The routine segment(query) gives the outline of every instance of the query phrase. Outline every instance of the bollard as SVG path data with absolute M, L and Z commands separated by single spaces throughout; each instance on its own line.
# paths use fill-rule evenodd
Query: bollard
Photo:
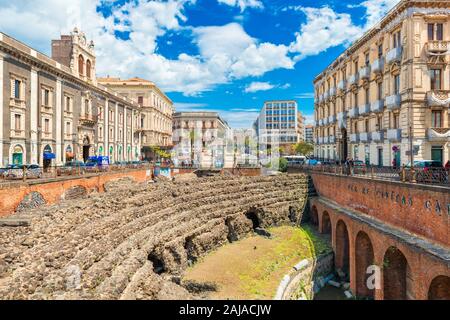
M 416 179 L 416 173 L 413 166 L 411 166 L 411 183 L 415 183 L 417 182 Z
M 404 165 L 401 170 L 402 182 L 406 182 L 406 170 Z

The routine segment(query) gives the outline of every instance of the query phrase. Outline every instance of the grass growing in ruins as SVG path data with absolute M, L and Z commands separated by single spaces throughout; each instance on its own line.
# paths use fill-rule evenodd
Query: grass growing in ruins
M 209 254 L 195 265 L 187 270 L 184 280 L 192 280 L 200 282 L 212 282 L 218 285 L 218 291 L 211 294 L 211 298 L 218 299 L 272 299 L 280 282 L 285 274 L 289 273 L 294 265 L 303 259 L 310 258 L 330 250 L 326 240 L 318 236 L 311 227 L 299 228 L 288 226 L 282 226 L 269 229 L 274 238 L 268 239 L 255 235 L 234 243 L 228 244 Z

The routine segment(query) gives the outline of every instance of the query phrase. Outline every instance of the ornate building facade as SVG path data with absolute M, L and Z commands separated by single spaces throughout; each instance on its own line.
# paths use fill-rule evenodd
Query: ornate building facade
M 172 146 L 172 124 L 174 109 L 173 103 L 153 82 L 139 78 L 135 78 L 124 80 L 109 77 L 107 78 L 98 78 L 98 83 L 103 85 L 138 103 L 141 108 L 140 121 L 141 125 L 140 136 L 143 155 L 151 153 L 151 147 L 158 147 L 162 149 L 170 149 Z
M 87 41 L 84 34 L 76 29 L 69 35 L 62 35 L 61 39 L 52 41 L 52 58 L 40 53 L 6 34 L 0 33 L 0 108 L 0 157 L 2 166 L 14 163 L 23 164 L 58 165 L 73 159 L 85 161 L 91 156 L 98 155 L 109 156 L 111 161 L 137 160 L 140 155 L 140 142 L 136 133 L 140 128 L 140 106 L 133 101 L 107 88 L 97 84 L 95 72 L 95 61 L 94 43 Z
M 407 164 L 411 159 L 440 160 L 443 164 L 450 159 L 450 121 L 449 117 L 450 91 L 449 45 L 450 39 L 450 0 L 422 1 L 402 0 L 374 27 L 367 32 L 351 46 L 314 80 L 315 92 L 315 155 L 321 158 L 344 160 L 348 157 L 365 161 L 368 164 L 383 166 Z

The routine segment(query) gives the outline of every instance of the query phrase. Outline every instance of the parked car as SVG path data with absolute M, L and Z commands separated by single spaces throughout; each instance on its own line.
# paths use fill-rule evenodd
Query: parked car
M 447 182 L 449 177 L 448 178 L 449 172 L 443 166 L 441 161 L 431 160 L 414 160 L 414 166 L 416 181 L 421 182 Z M 407 179 L 409 180 L 411 176 L 410 171 L 411 173 L 411 163 L 408 163 L 405 167 L 405 171 Z
M 353 163 L 353 169 L 355 174 L 366 174 L 367 170 L 366 164 L 361 160 L 354 160 Z
M 86 171 L 86 167 L 84 162 L 76 160 L 72 160 L 74 161 L 66 162 L 64 166 L 57 169 L 57 174 L 59 175 L 70 174 L 68 175 L 75 174 L 79 174 L 77 173 L 84 174 Z
M 9 165 L 7 169 L 3 172 L 3 177 L 6 179 L 22 179 L 23 177 L 24 167 L 26 170 L 26 174 L 25 175 L 27 179 L 37 179 L 42 177 L 42 168 L 35 164 L 31 165 Z

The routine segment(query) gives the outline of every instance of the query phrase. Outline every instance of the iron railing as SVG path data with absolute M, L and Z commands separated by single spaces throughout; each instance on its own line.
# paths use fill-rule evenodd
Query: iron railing
M 428 184 L 450 187 L 450 169 L 446 168 L 412 168 L 403 166 L 398 168 L 392 167 L 366 166 L 350 166 L 343 164 L 328 164 L 312 165 L 290 164 L 288 168 L 293 168 L 307 173 L 318 172 L 349 176 L 364 177 L 372 179 L 396 181 L 402 182 Z

